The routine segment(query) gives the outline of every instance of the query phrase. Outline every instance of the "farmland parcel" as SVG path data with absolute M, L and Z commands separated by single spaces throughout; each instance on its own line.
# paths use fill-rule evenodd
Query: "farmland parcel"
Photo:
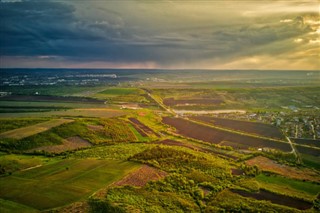
M 217 144 L 219 144 L 225 141 L 231 142 L 233 147 L 238 148 L 238 143 L 242 147 L 247 148 L 251 147 L 260 148 L 269 147 L 267 148 L 278 149 L 284 151 L 291 151 L 291 148 L 289 144 L 284 142 L 278 142 L 270 140 L 258 138 L 250 137 L 245 135 L 241 135 L 234 133 L 212 128 L 210 127 L 201 125 L 184 119 L 178 118 L 164 117 L 162 121 L 166 124 L 170 125 L 177 129 L 178 133 L 183 135 L 189 137 Z

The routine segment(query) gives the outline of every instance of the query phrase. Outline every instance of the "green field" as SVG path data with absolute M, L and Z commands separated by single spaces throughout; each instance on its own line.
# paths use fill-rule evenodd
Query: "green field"
M 111 108 L 84 108 L 82 109 L 73 109 L 57 111 L 43 112 L 35 112 L 15 113 L 1 113 L 0 117 L 5 118 L 36 118 L 57 117 L 99 117 L 106 118 L 120 116 L 127 114 L 127 112 Z
M 98 103 L 79 103 L 81 102 L 76 103 L 57 101 L 7 101 L 2 101 L 1 99 L 0 104 L 0 108 L 5 108 L 10 109 L 8 108 L 13 108 L 12 110 L 16 110 L 14 108 L 23 108 L 28 109 L 26 108 L 43 109 L 60 110 L 64 110 L 72 108 L 106 108 L 106 105 Z
M 115 96 L 122 95 L 126 95 L 139 94 L 139 89 L 135 88 L 109 88 L 105 90 L 104 90 L 98 93 L 101 94 Z
M 320 87 L 271 87 L 253 88 L 247 87 L 233 88 L 217 89 L 212 86 L 214 88 L 207 88 L 203 89 L 195 88 L 185 88 L 181 89 L 175 88 L 169 89 L 153 89 L 154 94 L 164 99 L 169 98 L 173 98 L 177 100 L 196 99 L 218 99 L 224 101 L 221 104 L 205 105 L 174 106 L 173 108 L 180 109 L 190 109 L 188 110 L 197 109 L 241 109 L 281 109 L 284 107 L 293 106 L 303 108 L 306 106 L 319 106 L 320 104 L 319 99 Z
M 149 100 L 145 97 L 145 93 L 142 89 L 136 88 L 126 88 L 116 87 L 112 87 L 104 90 L 95 94 L 91 96 L 98 99 L 106 100 L 108 104 L 109 103 L 121 103 L 125 102 L 144 103 L 149 103 Z
M 131 125 L 133 124 L 128 124 L 128 125 L 130 129 L 134 134 L 136 137 L 138 141 L 143 142 L 148 141 L 150 140 L 146 137 L 144 137 Z
M 3 133 L 3 137 L 0 142 L 0 147 L 4 150 L 16 150 L 32 152 L 34 148 L 53 145 L 60 145 L 64 143 L 64 141 L 71 137 L 79 137 L 94 145 L 101 144 L 110 144 L 125 143 L 149 141 L 150 137 L 144 137 L 134 134 L 135 129 L 131 126 L 129 122 L 123 119 L 117 118 L 77 118 L 61 125 L 50 128 L 52 129 L 45 128 L 48 126 L 42 126 L 39 124 L 10 131 Z M 29 137 L 26 137 L 27 133 Z M 69 121 L 65 119 L 63 120 Z
M 17 172 L 10 176 L 2 177 L 0 179 L 0 199 L 8 200 L 40 210 L 44 210 L 61 206 L 86 198 L 99 189 L 106 186 L 119 179 L 129 172 L 139 167 L 137 163 L 114 160 L 76 159 L 71 159 L 67 160 L 62 160 L 52 164 L 24 171 Z
M 301 154 L 300 152 L 300 155 L 304 164 L 308 166 L 317 170 L 320 170 L 320 158 L 318 157 L 306 154 Z
M 49 159 L 42 156 L 21 155 L 11 154 L 8 154 L 4 155 L 0 155 L 0 167 L 1 171 L 0 175 L 12 173 L 16 171 L 24 170 L 27 169 L 38 166 L 55 162 L 55 159 Z
M 78 86 L 80 85 L 74 86 L 76 85 L 72 86 L 71 85 L 67 86 L 46 86 L 40 85 L 42 86 L 37 86 L 33 85 L 35 86 L 17 86 L 3 87 L 3 90 L 12 92 L 16 94 L 25 95 L 33 95 L 37 92 L 42 95 L 64 96 L 87 96 L 93 93 L 101 91 L 104 87 L 100 86 L 93 87 L 91 86 Z
M 59 126 L 65 123 L 69 123 L 74 121 L 73 120 L 67 119 L 54 119 L 52 120 L 25 127 L 21 127 L 21 128 L 4 132 L 0 134 L 0 137 L 6 138 L 19 139 L 25 138 L 39 133 L 46 131 L 54 127 Z
M 0 212 L 3 213 L 21 212 L 28 213 L 32 213 L 39 212 L 39 211 L 35 209 L 28 206 L 24 205 L 14 202 L 7 200 L 0 199 Z
M 297 180 L 289 179 L 284 177 L 278 176 L 267 176 L 263 174 L 259 174 L 256 178 L 260 185 L 260 187 L 268 189 L 277 193 L 283 194 L 281 193 L 287 194 L 305 199 L 313 200 L 317 195 L 320 191 L 320 185 L 319 185 L 315 183 L 305 181 L 305 182 Z
M 38 118 L 34 119 L 30 118 L 14 119 L 10 118 L 11 119 L 2 119 L 4 118 L 0 119 L 0 133 L 15 129 L 31 125 L 43 122 L 49 120 L 46 118 Z
M 127 160 L 128 158 L 149 148 L 156 146 L 155 144 L 139 143 L 126 143 L 124 144 L 118 144 L 110 146 L 100 146 L 84 150 L 81 150 L 73 154 L 72 153 L 72 157 L 84 159 L 87 158 L 111 159 L 123 160 Z

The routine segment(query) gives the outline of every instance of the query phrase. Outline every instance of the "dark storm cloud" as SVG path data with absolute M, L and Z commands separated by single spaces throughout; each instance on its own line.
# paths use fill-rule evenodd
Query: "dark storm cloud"
M 84 57 L 90 59 L 104 58 L 112 60 L 119 60 L 119 57 L 126 57 L 126 53 L 133 56 L 133 61 L 140 58 L 129 49 L 136 49 L 135 45 L 128 45 L 125 52 L 120 38 L 125 34 L 118 29 L 111 28 L 109 22 L 89 22 L 75 18 L 73 7 L 59 2 L 35 1 L 20 2 L 1 4 L 0 18 L 3 26 L 0 32 L 1 42 L 1 55 L 56 55 L 70 57 L 75 59 Z
M 161 41 L 149 41 L 144 38 L 133 40 L 131 33 L 124 30 L 116 22 L 112 16 L 108 19 L 103 21 L 83 20 L 76 18 L 74 14 L 75 10 L 72 6 L 59 2 L 39 1 L 24 1 L 4 4 L 2 4 L 0 16 L 3 27 L 0 32 L 1 42 L 1 55 L 19 55 L 35 56 L 42 55 L 55 55 L 69 58 L 75 60 L 98 60 L 127 61 L 138 61 L 149 60 L 161 55 L 148 50 L 153 48 L 157 49 L 166 48 L 166 46 L 175 46 L 175 44 L 166 44 Z M 113 16 L 117 14 L 114 12 L 108 11 Z
M 0 16 L 2 28 L 0 32 L 1 42 L 1 55 L 59 55 L 72 56 L 77 54 L 77 51 L 84 50 L 83 48 L 71 49 L 73 47 L 83 47 L 82 42 L 105 40 L 104 35 L 100 35 L 95 29 L 96 25 L 89 25 L 74 17 L 74 7 L 60 2 L 40 1 L 21 1 L 23 2 L 1 3 Z M 88 45 L 89 49 L 90 51 L 90 45 Z
M 50 42 L 52 37 L 58 36 L 58 39 L 64 39 L 75 35 L 69 30 L 68 25 L 73 18 L 72 16 L 73 10 L 70 6 L 67 6 L 60 3 L 55 3 L 43 1 L 22 1 L 24 2 L 5 3 L 1 3 L 0 14 L 1 23 L 2 27 L 0 32 L 1 42 L 1 55 L 36 55 L 50 52 L 51 47 Z

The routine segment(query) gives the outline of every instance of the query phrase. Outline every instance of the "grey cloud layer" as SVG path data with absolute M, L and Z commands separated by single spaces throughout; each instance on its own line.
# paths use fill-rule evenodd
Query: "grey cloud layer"
M 212 10 L 200 11 L 207 5 L 200 5 L 199 9 L 176 2 L 167 2 L 157 5 L 144 2 L 130 1 L 95 1 L 91 4 L 77 1 L 20 1 L 8 3 L 0 3 L 0 18 L 1 22 L 0 39 L 1 45 L 0 56 L 57 56 L 66 60 L 75 61 L 137 62 L 146 62 L 151 61 L 161 65 L 173 65 L 177 63 L 189 63 L 206 60 L 225 62 L 240 57 L 263 54 L 276 55 L 288 52 L 296 48 L 295 43 L 291 42 L 294 38 L 303 37 L 314 31 L 310 25 L 304 21 L 304 15 L 309 14 L 318 17 L 318 14 L 304 12 L 303 14 L 297 12 L 258 15 L 251 17 L 242 16 L 246 11 L 237 9 L 236 5 L 226 6 L 224 2 L 217 5 L 212 1 Z M 282 18 L 293 19 L 289 22 L 280 22 Z M 225 7 L 229 10 L 221 11 Z

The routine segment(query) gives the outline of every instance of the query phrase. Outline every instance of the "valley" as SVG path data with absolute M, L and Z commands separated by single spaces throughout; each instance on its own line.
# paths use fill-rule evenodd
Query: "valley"
M 164 71 L 158 70 L 89 70 L 71 70 L 61 73 L 50 70 L 13 70 L 12 72 L 1 70 L 3 75 L 0 102 L 0 212 L 190 212 L 255 212 L 259 211 L 294 212 L 318 212 L 320 208 L 320 108 L 320 73 L 315 71 L 312 78 L 303 71 L 227 71 L 231 81 L 225 81 L 226 72 L 202 70 L 198 72 L 183 70 Z M 48 83 L 36 84 L 35 78 L 36 72 L 41 72 L 41 79 Z M 29 80 L 22 85 L 8 84 L 25 78 L 26 72 Z M 84 79 L 85 85 L 77 84 Z M 89 81 L 98 77 L 100 81 Z

